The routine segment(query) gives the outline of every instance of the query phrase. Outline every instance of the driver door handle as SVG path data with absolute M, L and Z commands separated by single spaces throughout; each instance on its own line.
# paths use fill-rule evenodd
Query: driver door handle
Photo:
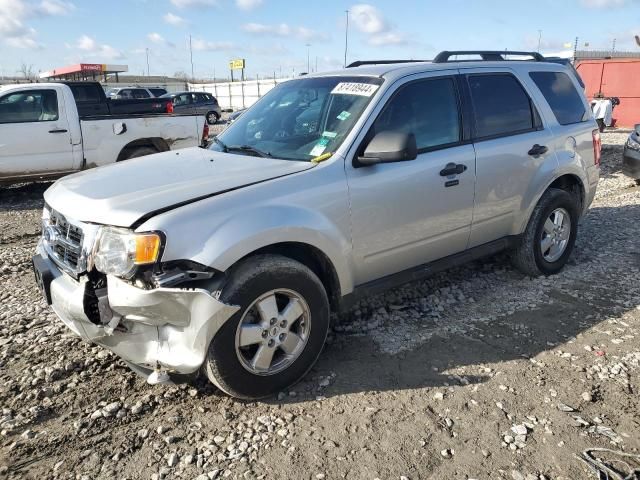
M 53 129 L 48 131 L 50 132 L 48 133 L 67 133 L 68 130 L 66 129 Z
M 440 171 L 440 175 L 445 177 L 453 175 L 458 175 L 462 173 L 467 170 L 467 166 L 463 164 L 448 163 L 445 168 Z

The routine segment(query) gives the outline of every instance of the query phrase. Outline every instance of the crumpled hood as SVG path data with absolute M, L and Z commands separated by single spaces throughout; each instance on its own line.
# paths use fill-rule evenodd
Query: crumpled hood
M 128 227 L 146 214 L 206 196 L 313 168 L 313 163 L 220 153 L 195 147 L 151 155 L 85 171 L 60 179 L 44 193 L 44 197 L 47 204 L 68 218 L 80 221 Z

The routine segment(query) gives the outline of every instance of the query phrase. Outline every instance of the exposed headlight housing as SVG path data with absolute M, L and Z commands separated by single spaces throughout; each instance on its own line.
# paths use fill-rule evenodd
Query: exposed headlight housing
M 640 143 L 631 136 L 630 135 L 626 143 L 626 147 L 637 151 L 640 151 Z
M 96 269 L 104 274 L 127 278 L 131 277 L 139 265 L 151 264 L 157 261 L 159 255 L 162 240 L 160 234 L 154 232 L 142 233 L 136 233 L 129 230 L 110 227 L 103 227 L 98 237 L 94 258 L 94 264 Z

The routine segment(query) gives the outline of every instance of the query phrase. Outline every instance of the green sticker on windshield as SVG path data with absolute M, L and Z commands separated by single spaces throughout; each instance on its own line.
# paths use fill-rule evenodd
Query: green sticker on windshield
M 322 134 L 323 137 L 334 138 L 337 136 L 337 132 L 325 131 Z
M 327 146 L 331 140 L 328 138 L 324 138 L 324 137 L 319 139 L 316 145 L 325 146 Z
M 347 111 L 343 111 L 337 116 L 337 120 L 338 119 L 342 121 L 346 120 L 351 114 Z

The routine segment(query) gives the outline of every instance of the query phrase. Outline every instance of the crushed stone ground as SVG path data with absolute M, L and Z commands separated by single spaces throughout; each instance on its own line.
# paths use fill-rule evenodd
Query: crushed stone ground
M 0 187 L 0 478 L 109 479 L 212 479 L 216 478 L 369 479 L 597 479 L 578 457 L 585 449 L 598 447 L 638 454 L 640 443 L 640 188 L 621 174 L 621 155 L 626 133 L 604 133 L 602 175 L 595 202 L 581 224 L 576 249 L 566 269 L 554 277 L 529 279 L 512 269 L 505 254 L 464 266 L 363 301 L 339 320 L 317 365 L 299 385 L 266 402 L 250 403 L 228 399 L 205 381 L 179 386 L 149 386 L 109 352 L 76 339 L 43 303 L 32 276 L 30 260 L 40 232 L 39 221 L 46 183 Z

